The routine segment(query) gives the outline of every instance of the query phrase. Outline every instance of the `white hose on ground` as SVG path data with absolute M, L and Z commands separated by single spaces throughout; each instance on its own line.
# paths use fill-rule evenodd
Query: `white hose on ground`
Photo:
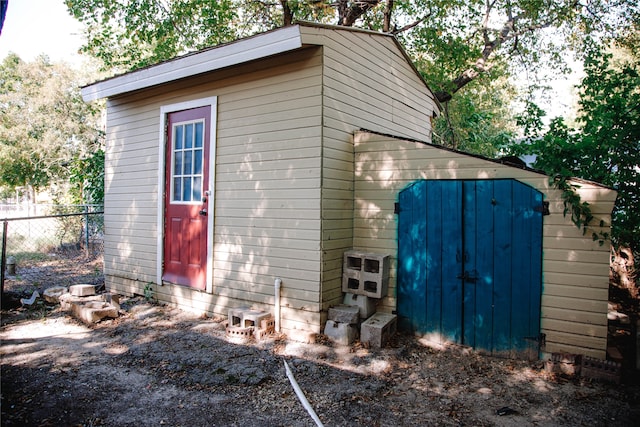
M 306 398 L 303 392 L 299 386 L 285 359 L 284 363 L 286 374 L 300 401 L 311 417 L 315 422 L 318 427 L 323 427 L 323 424 Z

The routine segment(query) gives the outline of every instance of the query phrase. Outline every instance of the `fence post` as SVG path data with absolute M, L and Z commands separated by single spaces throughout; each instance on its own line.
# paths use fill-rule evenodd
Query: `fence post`
M 89 259 L 89 220 L 88 209 L 88 205 L 84 204 L 84 210 L 85 216 L 84 214 L 85 236 L 85 257 Z
M 4 294 L 5 268 L 6 270 L 6 247 L 7 239 L 8 221 L 4 220 L 3 223 L 2 246 L 1 251 L 1 260 L 0 283 L 0 300 Z

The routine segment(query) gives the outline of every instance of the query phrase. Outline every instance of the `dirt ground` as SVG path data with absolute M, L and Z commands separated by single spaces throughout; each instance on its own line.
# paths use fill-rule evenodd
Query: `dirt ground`
M 240 341 L 226 336 L 224 319 L 197 317 L 170 307 L 150 303 L 141 297 L 123 299 L 119 318 L 104 321 L 88 327 L 59 309 L 40 300 L 31 308 L 21 308 L 18 300 L 37 290 L 42 293 L 48 284 L 90 283 L 104 290 L 99 259 L 88 262 L 76 259 L 43 262 L 6 281 L 0 324 L 1 426 L 311 426 L 316 425 L 299 400 L 285 372 L 285 360 L 314 411 L 325 426 L 400 426 L 461 425 L 484 426 L 560 425 L 615 426 L 637 425 L 640 418 L 640 373 L 626 370 L 621 385 L 600 383 L 546 373 L 543 362 L 534 363 L 486 357 L 457 346 L 438 350 L 415 338 L 399 334 L 383 349 L 368 349 L 357 343 L 351 346 L 337 346 L 320 336 L 316 344 L 303 344 L 287 340 L 285 336 L 273 336 L 261 341 Z M 626 307 L 624 298 L 616 298 L 616 308 L 637 315 L 637 306 Z M 612 329 L 622 338 L 630 335 L 620 324 Z
M 317 344 L 301 344 L 276 335 L 260 341 L 242 342 L 226 337 L 223 319 L 197 317 L 170 307 L 148 303 L 143 297 L 123 299 L 120 317 L 87 327 L 56 307 L 38 303 L 32 308 L 3 309 L 0 331 L 1 383 L 1 418 L 3 426 L 311 426 L 316 425 L 299 400 L 285 372 L 285 360 L 314 411 L 325 426 L 428 426 L 432 425 L 505 426 L 539 426 L 636 426 L 640 417 L 640 387 L 635 376 L 627 374 L 619 386 L 551 375 L 544 370 L 542 364 L 486 357 L 461 348 L 433 349 L 412 336 L 396 335 L 384 349 L 368 349 L 358 344 L 340 347 L 320 338 Z

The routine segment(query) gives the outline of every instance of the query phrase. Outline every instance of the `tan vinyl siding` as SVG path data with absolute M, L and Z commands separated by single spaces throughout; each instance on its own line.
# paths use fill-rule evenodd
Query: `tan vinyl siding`
M 213 268 L 213 295 L 172 285 L 158 286 L 155 291 L 159 299 L 188 308 L 225 315 L 230 306 L 251 305 L 273 311 L 275 277 L 282 277 L 282 329 L 293 336 L 318 332 L 320 303 L 319 287 L 321 258 L 320 246 L 321 128 L 321 49 L 306 50 L 207 75 L 109 101 L 109 127 L 106 166 L 106 215 L 105 258 L 107 281 L 113 289 L 142 294 L 146 282 L 156 282 L 158 149 L 160 106 L 212 96 L 218 96 L 215 183 L 215 218 Z
M 544 217 L 543 241 L 543 287 L 541 328 L 547 339 L 546 352 L 565 351 L 601 358 L 605 358 L 606 342 L 609 248 L 607 244 L 601 246 L 587 237 L 563 214 L 563 205 L 560 192 L 551 188 L 547 176 L 419 143 L 405 141 L 361 131 L 355 137 L 355 198 L 354 247 L 393 255 L 390 285 L 390 296 L 382 300 L 382 309 L 390 311 L 395 309 L 397 234 L 397 221 L 393 211 L 399 192 L 417 179 L 441 179 L 516 178 L 538 189 L 550 203 L 550 215 Z M 602 219 L 608 227 L 616 191 L 587 183 L 581 183 L 580 194 L 592 204 L 593 211 L 597 213 L 596 224 Z
M 304 43 L 323 43 L 323 144 L 322 237 L 323 259 L 322 294 L 323 310 L 342 301 L 342 254 L 353 247 L 353 151 L 352 136 L 354 131 L 362 128 L 422 139 L 430 139 L 430 119 L 436 107 L 430 92 L 403 55 L 393 38 L 364 32 L 347 32 L 308 27 L 300 27 Z
M 431 93 L 404 56 L 392 37 L 362 32 L 348 32 L 309 27 L 300 27 L 304 43 L 322 42 L 324 51 L 324 95 L 323 99 L 324 105 L 325 127 L 348 132 L 361 128 L 413 138 L 430 139 L 430 120 L 436 107 Z

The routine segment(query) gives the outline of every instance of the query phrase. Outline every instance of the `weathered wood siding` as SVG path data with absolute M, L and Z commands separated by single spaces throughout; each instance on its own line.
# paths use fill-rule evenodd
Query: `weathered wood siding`
M 432 115 L 437 108 L 432 94 L 407 60 L 393 38 L 380 34 L 361 31 L 343 31 L 318 27 L 301 26 L 303 43 L 317 43 L 323 45 L 323 77 L 322 214 L 322 245 L 323 253 L 322 292 L 323 310 L 342 301 L 341 289 L 343 253 L 353 247 L 354 214 L 353 181 L 354 166 L 353 132 L 364 129 L 412 138 L 430 139 Z
M 512 178 L 517 179 L 541 191 L 550 203 L 550 215 L 544 217 L 543 240 L 543 286 L 541 328 L 546 335 L 546 351 L 578 353 L 604 359 L 606 354 L 609 244 L 601 245 L 583 234 L 563 213 L 564 207 L 560 192 L 550 187 L 548 176 L 424 144 L 402 140 L 361 131 L 355 135 L 355 191 L 354 247 L 393 255 L 389 296 L 381 301 L 383 310 L 391 311 L 396 309 L 397 223 L 394 208 L 399 192 L 417 179 L 479 179 Z M 606 225 L 605 232 L 610 225 L 610 216 L 616 196 L 615 191 L 593 184 L 581 182 L 580 196 L 592 205 L 596 225 L 602 219 Z
M 274 279 L 282 277 L 282 329 L 293 336 L 319 332 L 320 320 L 321 223 L 322 111 L 322 49 L 312 48 L 188 79 L 172 84 L 109 100 L 106 164 L 105 229 L 105 273 L 108 287 L 116 291 L 141 294 L 149 282 L 159 300 L 174 303 L 184 308 L 226 315 L 228 306 L 253 305 L 271 311 L 274 303 Z M 170 285 L 155 286 L 158 227 L 158 174 L 164 169 L 158 163 L 160 106 L 211 96 L 218 96 L 217 136 L 216 141 L 213 294 Z

